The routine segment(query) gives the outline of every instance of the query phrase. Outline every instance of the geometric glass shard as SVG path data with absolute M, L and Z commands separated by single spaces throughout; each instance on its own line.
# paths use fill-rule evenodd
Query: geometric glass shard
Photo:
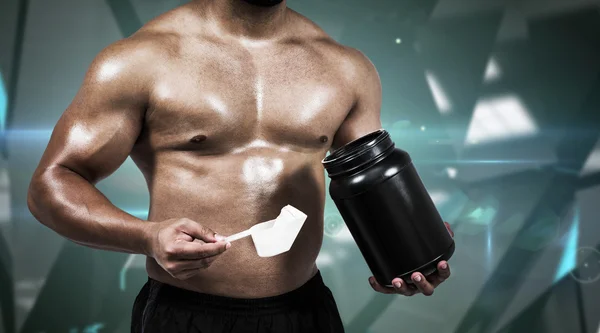
M 538 132 L 538 128 L 533 119 L 520 99 L 514 94 L 497 97 L 482 99 L 476 105 L 467 134 L 465 144 L 470 145 L 500 141 L 513 138 L 522 138 L 532 136 Z

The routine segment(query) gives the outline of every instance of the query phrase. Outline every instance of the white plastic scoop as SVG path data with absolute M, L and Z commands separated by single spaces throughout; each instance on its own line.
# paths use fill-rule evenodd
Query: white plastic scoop
M 275 219 L 257 224 L 247 230 L 230 236 L 225 239 L 226 242 L 232 242 L 251 235 L 259 257 L 271 257 L 289 251 L 294 242 L 306 219 L 307 215 L 292 206 L 288 205 L 283 207 L 279 216 Z

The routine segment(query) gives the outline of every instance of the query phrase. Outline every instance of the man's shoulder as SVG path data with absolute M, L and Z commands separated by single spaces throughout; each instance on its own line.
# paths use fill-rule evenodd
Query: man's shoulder
M 319 26 L 315 22 L 296 12 L 292 11 L 295 19 L 306 40 L 313 44 L 315 48 L 327 58 L 343 66 L 345 70 L 353 70 L 368 67 L 370 62 L 366 55 L 356 48 L 346 45 L 340 43 L 328 34 Z
M 130 37 L 122 39 L 110 45 L 105 51 L 112 56 L 125 57 L 135 62 L 143 61 L 147 63 L 155 63 L 176 54 L 180 50 L 181 42 L 183 36 L 181 32 L 186 30 L 180 26 L 189 25 L 190 15 L 183 9 L 179 7 L 164 13 L 154 18 L 146 23 Z
M 98 88 L 101 85 L 106 86 L 119 87 L 119 89 L 123 89 L 143 91 L 151 84 L 162 66 L 169 60 L 169 53 L 168 46 L 170 38 L 161 34 L 140 31 L 127 38 L 119 40 L 109 45 L 98 53 L 90 65 L 86 75 L 86 80 L 94 83 Z
M 154 60 L 158 57 L 163 56 L 166 51 L 175 44 L 173 40 L 173 36 L 159 32 L 145 31 L 140 30 L 130 37 L 119 40 L 106 47 L 102 52 L 103 55 L 110 57 L 125 58 L 132 60 L 139 60 L 143 59 Z

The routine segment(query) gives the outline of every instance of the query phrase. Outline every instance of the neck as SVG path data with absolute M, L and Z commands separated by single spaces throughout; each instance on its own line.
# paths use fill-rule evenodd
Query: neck
M 266 39 L 275 36 L 281 29 L 285 22 L 286 14 L 286 1 L 274 6 L 264 7 L 252 5 L 242 0 L 198 0 L 196 3 L 203 6 L 207 17 L 219 32 L 240 37 L 244 37 L 254 39 Z

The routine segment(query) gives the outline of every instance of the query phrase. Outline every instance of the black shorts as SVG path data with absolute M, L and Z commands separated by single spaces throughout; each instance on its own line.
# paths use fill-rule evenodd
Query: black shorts
M 336 303 L 330 290 L 323 282 L 319 271 L 315 276 L 302 286 L 290 292 L 277 296 L 252 299 L 240 299 L 194 292 L 178 288 L 149 279 L 136 298 L 133 308 L 131 329 L 132 333 L 267 333 L 342 333 L 344 330 Z

